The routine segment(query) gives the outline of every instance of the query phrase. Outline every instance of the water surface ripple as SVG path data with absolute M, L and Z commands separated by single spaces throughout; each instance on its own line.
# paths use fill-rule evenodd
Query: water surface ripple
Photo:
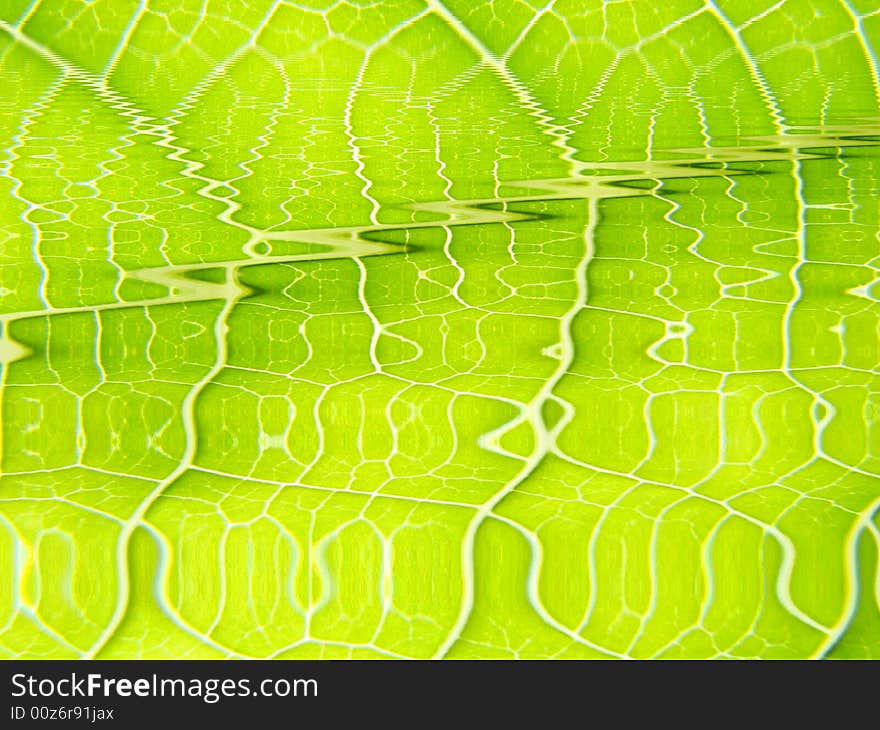
M 880 247 L 878 241 L 880 154 L 879 10 L 849 1 L 707 2 L 648 3 L 391 0 L 381 3 L 181 2 L 173 12 L 156 0 L 58 4 L 15 0 L 0 9 L 0 552 L 0 657 L 643 658 L 877 658 L 880 645 Z

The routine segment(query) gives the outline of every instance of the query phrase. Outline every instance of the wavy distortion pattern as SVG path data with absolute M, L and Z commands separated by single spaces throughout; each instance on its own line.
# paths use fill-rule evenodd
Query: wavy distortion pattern
M 9 657 L 880 657 L 880 425 L 877 200 L 880 12 L 865 0 L 676 2 L 552 0 L 265 0 L 245 4 L 214 0 L 6 0 L 0 24 L 2 159 L 0 163 L 0 454 L 0 654 Z

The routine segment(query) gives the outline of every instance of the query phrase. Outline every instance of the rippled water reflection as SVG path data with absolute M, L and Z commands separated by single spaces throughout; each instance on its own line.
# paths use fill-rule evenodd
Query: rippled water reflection
M 880 501 L 878 241 L 878 72 L 872 45 L 880 32 L 880 12 L 844 2 L 719 3 L 547 3 L 392 0 L 377 4 L 185 3 L 176 11 L 150 2 L 9 3 L 0 14 L 0 139 L 0 256 L 0 528 L 0 652 L 7 656 L 510 657 L 876 657 L 880 640 Z

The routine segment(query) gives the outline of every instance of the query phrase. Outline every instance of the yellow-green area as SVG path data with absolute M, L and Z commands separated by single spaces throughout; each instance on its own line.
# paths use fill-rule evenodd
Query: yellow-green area
M 880 153 L 880 8 L 863 0 L 498 0 L 3 0 L 0 14 L 0 658 L 604 658 L 880 658 Z

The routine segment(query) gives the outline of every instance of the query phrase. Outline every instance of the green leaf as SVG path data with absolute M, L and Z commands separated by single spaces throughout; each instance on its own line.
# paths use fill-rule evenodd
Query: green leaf
M 880 13 L 869 3 L 841 0 L 618 2 L 571 0 L 230 2 L 226 0 L 12 1 L 0 8 L 0 423 L 0 657 L 60 657 L 879 658 L 880 417 L 877 207 Z

